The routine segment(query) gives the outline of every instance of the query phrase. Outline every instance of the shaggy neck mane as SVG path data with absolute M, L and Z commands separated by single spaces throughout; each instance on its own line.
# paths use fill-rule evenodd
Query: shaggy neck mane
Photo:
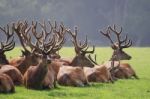
M 9 61 L 7 59 L 5 54 L 1 54 L 0 57 L 0 64 L 7 65 L 5 64 L 9 64 Z
M 30 59 L 29 61 L 25 56 L 25 59 L 21 62 L 22 63 L 17 66 L 17 67 L 21 72 L 23 75 L 29 67 L 29 66 L 33 64 L 30 63 Z
M 35 81 L 39 82 L 40 80 L 42 82 L 48 70 L 47 64 L 43 63 L 45 62 L 40 62 L 35 71 L 35 76 L 36 74 L 35 79 Z

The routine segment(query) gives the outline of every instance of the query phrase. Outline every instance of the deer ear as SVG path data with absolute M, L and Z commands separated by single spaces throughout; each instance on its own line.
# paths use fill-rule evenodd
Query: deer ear
M 25 56 L 25 51 L 21 50 L 23 56 L 24 54 Z

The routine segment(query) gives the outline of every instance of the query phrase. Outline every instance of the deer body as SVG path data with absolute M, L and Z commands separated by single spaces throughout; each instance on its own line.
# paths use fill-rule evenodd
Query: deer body
M 2 73 L 4 73 L 10 76 L 10 77 L 16 86 L 17 85 L 22 85 L 23 83 L 23 77 L 21 73 L 18 69 L 13 66 L 9 65 L 5 65 L 1 66 L 1 69 L 0 69 Z
M 115 77 L 122 79 L 127 79 L 132 77 L 136 77 L 134 78 L 138 79 L 138 77 L 135 72 L 134 69 L 129 65 L 131 64 L 125 63 L 121 63 L 117 70 L 115 72 Z
M 12 80 L 8 75 L 1 73 L 0 74 L 0 93 L 11 93 L 15 92 L 15 89 L 14 84 Z
M 60 85 L 69 86 L 84 87 L 82 86 L 88 85 L 88 82 L 83 70 L 81 67 L 77 67 L 67 66 L 62 66 L 62 68 L 61 66 L 57 76 L 57 80 Z
M 112 71 L 111 72 L 114 77 L 115 79 L 115 77 L 120 78 L 130 78 L 131 76 L 135 76 L 135 78 L 138 78 L 135 73 L 135 72 L 131 66 L 127 63 L 120 63 L 120 60 L 130 60 L 131 58 L 131 56 L 124 52 L 123 49 L 126 48 L 130 47 L 132 44 L 132 42 L 129 38 L 129 41 L 127 35 L 124 37 L 126 38 L 121 40 L 122 27 L 121 26 L 121 30 L 119 31 L 116 30 L 116 26 L 114 24 L 114 27 L 110 27 L 110 26 L 107 28 L 106 33 L 105 33 L 101 31 L 100 31 L 103 35 L 109 39 L 112 45 L 111 46 L 114 51 L 113 50 L 113 54 L 110 60 L 111 62 Z M 114 33 L 116 36 L 117 40 L 118 41 L 114 43 L 110 35 L 112 34 L 110 33 Z M 119 61 L 119 64 L 116 68 L 115 65 L 115 61 Z
M 84 71 L 87 78 L 89 82 L 104 82 L 102 83 L 112 82 L 112 78 L 109 70 L 104 66 L 103 65 L 99 66 L 98 65 L 92 68 L 86 67 L 84 67 Z
M 43 85 L 42 87 L 42 83 L 48 71 L 47 63 L 45 59 L 44 60 L 40 62 L 37 66 L 30 66 L 26 72 L 24 76 L 24 83 L 25 87 L 26 87 L 30 89 L 42 89 Z

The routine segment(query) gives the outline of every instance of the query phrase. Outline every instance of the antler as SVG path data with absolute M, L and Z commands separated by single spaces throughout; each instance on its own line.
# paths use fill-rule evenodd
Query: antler
M 14 34 L 14 31 L 12 30 L 12 33 L 10 34 L 10 28 L 9 28 L 9 25 L 7 24 L 7 27 L 3 27 L 4 28 L 0 27 L 0 30 L 4 32 L 7 37 L 6 37 L 6 41 L 5 42 L 1 42 L 1 49 L 3 52 L 12 50 L 15 47 L 14 36 L 13 35 Z M 12 38 L 12 39 L 11 39 Z M 11 40 L 10 39 L 11 39 Z
M 57 53 L 55 52 L 59 50 L 63 47 L 62 46 L 65 42 L 66 41 L 65 36 L 66 31 L 67 31 L 63 23 L 61 21 L 61 25 L 60 23 L 59 28 L 58 26 L 56 20 L 53 26 L 49 20 L 49 23 L 51 26 L 52 31 L 55 35 L 56 33 L 57 39 L 56 43 L 57 41 L 55 48 L 53 49 L 54 53 Z
M 121 40 L 122 26 L 120 30 L 121 31 L 117 31 L 115 24 L 112 29 L 111 25 L 110 27 L 109 25 L 106 31 L 106 33 L 105 33 L 102 31 L 99 32 L 109 39 L 112 45 L 113 50 L 114 49 L 118 48 L 121 49 L 130 47 L 132 45 L 132 41 L 130 40 L 128 40 L 127 34 L 123 40 Z M 117 38 L 117 42 L 114 43 L 110 36 L 111 31 L 112 32 L 115 33 L 115 34 Z M 122 45 L 123 44 L 125 45 Z
M 121 49 L 130 47 L 132 45 L 132 41 L 130 39 L 129 41 L 127 35 L 126 34 L 125 39 L 121 40 L 119 39 L 121 39 L 122 27 L 121 27 L 120 31 L 118 31 L 116 30 L 116 26 L 114 24 L 113 28 L 111 27 L 108 28 L 112 31 L 112 32 L 116 34 L 117 38 L 118 47 Z M 124 45 L 121 44 L 125 43 L 124 44 Z
M 67 31 L 70 35 L 71 33 L 72 39 L 73 37 L 72 41 L 75 47 L 75 51 L 78 55 L 81 51 L 82 50 L 88 47 L 87 42 L 87 37 L 86 35 L 86 39 L 82 45 L 80 41 L 78 44 L 77 36 L 78 28 L 76 26 L 74 29 L 74 32 L 70 32 L 72 31 L 69 29 Z
M 98 63 L 96 61 L 96 56 L 95 54 L 95 59 L 94 61 L 89 53 L 88 57 L 90 60 L 91 61 L 95 64 L 98 65 Z
M 110 32 L 109 27 L 111 26 L 108 26 L 106 32 L 101 31 L 99 32 L 110 40 L 111 44 L 115 44 L 114 43 L 110 36 Z
M 34 24 L 34 21 L 32 21 L 32 25 L 31 30 L 32 28 L 32 33 L 34 36 L 38 41 L 38 42 L 42 43 L 42 41 L 44 38 L 44 32 L 42 30 L 42 34 L 41 32 L 39 36 L 39 32 L 38 34 L 36 29 L 37 27 L 37 20 Z
M 23 48 L 25 51 L 30 51 L 26 48 L 26 44 L 25 41 L 26 43 L 25 38 L 23 35 L 28 34 L 28 32 L 29 32 L 31 28 L 29 27 L 28 26 L 27 21 L 22 22 L 20 21 L 16 22 L 18 23 L 13 23 L 13 27 L 12 27 L 15 32 L 17 35 Z
M 49 26 L 50 30 L 51 31 L 47 32 L 47 27 L 45 22 L 44 19 L 42 23 L 39 23 L 42 29 L 42 32 L 39 37 L 37 34 L 38 34 L 36 31 L 37 25 L 37 21 L 36 23 L 32 22 L 32 32 L 35 37 L 36 38 L 38 42 L 42 44 L 42 43 L 47 41 L 47 39 L 49 43 L 45 44 L 44 43 L 45 48 L 49 49 L 50 46 L 51 48 L 51 42 L 54 41 L 50 39 L 55 39 L 53 38 L 48 37 L 51 35 L 55 35 L 55 38 L 56 38 L 55 41 L 56 43 L 54 49 L 53 47 L 53 52 L 56 53 L 56 51 L 60 50 L 61 49 L 63 44 L 64 44 L 65 40 L 64 35 L 66 31 L 66 30 L 63 24 L 62 23 L 58 29 L 56 21 L 55 21 L 54 25 L 50 23 L 52 22 L 48 21 L 50 28 Z

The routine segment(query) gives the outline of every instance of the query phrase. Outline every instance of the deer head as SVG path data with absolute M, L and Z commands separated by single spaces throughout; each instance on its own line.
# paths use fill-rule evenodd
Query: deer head
M 100 31 L 101 33 L 102 34 L 109 39 L 112 45 L 111 46 L 114 51 L 112 56 L 111 60 L 130 60 L 131 58 L 131 56 L 124 52 L 123 49 L 126 48 L 130 47 L 132 45 L 132 41 L 130 39 L 129 41 L 127 36 L 126 34 L 125 39 L 121 40 L 122 26 L 120 30 L 121 31 L 117 31 L 115 24 L 113 27 L 109 26 L 108 27 L 106 31 L 107 32 Z M 111 33 L 114 33 L 117 39 L 117 40 L 118 41 L 114 42 L 111 37 Z
M 6 41 L 4 42 L 0 42 L 0 64 L 9 64 L 8 60 L 6 58 L 5 52 L 8 51 L 12 50 L 15 46 L 14 38 L 13 33 L 14 35 L 13 31 L 14 30 L 10 30 L 8 23 L 7 26 L 2 28 L 1 26 L 0 28 L 1 32 L 0 33 L 2 33 L 3 32 L 6 36 Z M 9 32 L 11 31 L 11 33 Z
M 92 61 L 90 57 L 89 59 L 86 55 L 87 54 L 93 54 L 95 50 L 95 46 L 93 46 L 93 50 L 91 51 L 87 51 L 89 47 L 88 44 L 87 37 L 86 35 L 86 39 L 84 43 L 82 45 L 77 39 L 77 33 L 78 31 L 76 26 L 74 32 L 70 32 L 72 31 L 69 29 L 67 31 L 70 35 L 71 33 L 72 39 L 73 37 L 72 41 L 74 45 L 76 55 L 73 60 L 71 64 L 69 65 L 74 66 L 81 66 L 94 67 L 95 63 L 94 65 L 93 60 Z

